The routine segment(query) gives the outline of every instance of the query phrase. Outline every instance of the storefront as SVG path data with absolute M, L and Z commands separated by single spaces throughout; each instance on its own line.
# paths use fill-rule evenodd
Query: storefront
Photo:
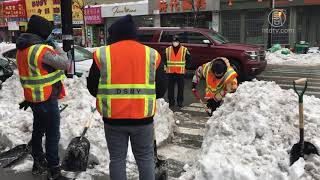
M 170 27 L 191 27 L 212 28 L 218 31 L 218 22 L 213 22 L 213 11 L 219 10 L 219 4 L 211 0 L 196 0 L 192 1 L 188 0 L 160 0 L 157 9 L 159 10 L 161 22 L 161 26 Z M 194 2 L 194 4 L 191 3 Z
M 123 3 L 111 4 L 105 4 L 101 6 L 101 12 L 102 18 L 104 18 L 105 29 L 106 29 L 119 17 L 124 16 L 128 14 L 132 15 L 135 22 L 138 27 L 153 27 L 154 25 L 154 16 L 149 14 L 149 5 L 147 1 L 140 1 L 136 2 Z
M 19 0 L 17 1 L 4 1 L 3 4 L 3 17 L 8 21 L 4 23 L 6 23 L 8 27 L 8 41 L 15 43 L 17 38 L 21 33 L 26 31 L 27 21 L 27 16 L 25 2 L 24 0 Z
M 86 45 L 89 47 L 96 47 L 100 46 L 105 45 L 105 33 L 104 27 L 103 20 L 101 16 L 101 6 L 89 6 L 91 7 L 86 7 L 84 12 L 85 14 L 86 35 L 87 40 Z

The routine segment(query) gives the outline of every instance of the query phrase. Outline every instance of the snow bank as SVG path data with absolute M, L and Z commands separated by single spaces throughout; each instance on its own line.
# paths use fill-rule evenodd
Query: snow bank
M 15 74 L 3 84 L 3 88 L 0 92 L 0 144 L 7 147 L 7 149 L 19 144 L 28 142 L 31 138 L 32 126 L 32 112 L 29 108 L 27 111 L 19 110 L 19 104 L 23 99 L 23 92 L 16 71 Z M 60 145 L 60 149 L 65 150 L 72 138 L 80 135 L 83 129 L 85 122 L 90 115 L 91 106 L 95 106 L 95 98 L 91 96 L 86 88 L 86 82 L 85 78 L 76 78 L 72 79 L 66 79 L 65 84 L 68 94 L 61 102 L 61 103 L 70 105 L 61 114 L 61 125 L 60 130 L 61 134 Z M 89 140 L 91 144 L 89 163 L 96 166 L 86 172 L 90 174 L 99 174 L 108 172 L 109 155 L 107 149 L 107 144 L 105 140 L 103 123 L 98 112 L 95 112 L 94 120 L 91 127 L 88 131 L 86 136 Z M 169 109 L 168 105 L 162 98 L 157 101 L 157 109 L 155 117 L 155 126 L 157 141 L 158 144 L 163 144 L 172 134 L 172 127 L 174 123 L 173 112 Z M 26 171 L 31 170 L 32 163 L 26 161 L 22 164 L 15 167 L 15 170 L 20 171 Z M 133 156 L 130 148 L 128 156 L 130 162 L 134 162 Z M 132 165 L 129 166 L 135 166 L 133 163 Z
M 273 82 L 255 81 L 253 82 L 244 82 L 239 88 L 236 93 L 226 96 L 224 103 L 213 115 L 209 120 L 207 124 L 206 133 L 202 146 L 202 150 L 198 164 L 192 169 L 191 169 L 179 179 L 216 180 L 264 180 L 269 179 L 284 180 L 307 179 L 319 179 L 320 175 L 320 160 L 319 156 L 309 156 L 306 161 L 302 159 L 298 161 L 291 167 L 289 167 L 289 153 L 292 146 L 299 141 L 298 118 L 298 99 L 293 90 L 283 90 Z M 305 140 L 319 145 L 320 141 L 319 127 L 320 107 L 320 100 L 312 96 L 305 96 L 304 100 L 305 108 Z
M 292 65 L 298 65 L 311 66 L 320 65 L 320 53 L 317 53 L 317 52 L 313 50 L 309 52 L 311 53 L 305 54 L 297 54 L 291 53 L 287 55 L 281 54 L 281 51 L 277 51 L 273 53 L 267 52 L 266 57 L 267 63 L 270 64 Z
M 8 50 L 16 48 L 16 44 L 12 43 L 1 42 L 0 45 L 0 53 L 1 53 Z

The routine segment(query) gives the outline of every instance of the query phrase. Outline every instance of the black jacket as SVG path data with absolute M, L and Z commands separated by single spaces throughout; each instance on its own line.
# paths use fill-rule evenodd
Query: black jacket
M 126 16 L 121 18 L 117 21 L 111 25 L 111 26 L 108 30 L 109 34 L 108 43 L 110 44 L 118 42 L 124 40 L 136 40 L 137 38 L 135 25 L 132 20 L 131 16 Z M 94 60 L 90 70 L 89 75 L 87 79 L 87 87 L 89 91 L 92 96 L 96 97 L 98 90 L 99 81 L 100 77 L 100 70 Z M 162 61 L 156 71 L 156 98 L 163 98 L 166 92 L 167 86 L 167 81 L 166 76 L 164 70 L 164 64 Z M 114 120 L 107 118 L 103 119 L 105 123 L 112 125 L 137 125 L 148 124 L 153 122 L 153 117 L 148 118 L 140 119 L 139 120 L 129 119 Z

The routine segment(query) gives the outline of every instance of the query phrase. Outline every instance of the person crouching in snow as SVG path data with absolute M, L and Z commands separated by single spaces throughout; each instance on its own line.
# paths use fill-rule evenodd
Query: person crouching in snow
M 53 25 L 49 21 L 42 17 L 36 15 L 32 15 L 27 25 L 27 29 L 26 33 L 22 33 L 17 40 L 16 46 L 17 48 L 17 66 L 19 71 L 20 81 L 24 91 L 25 101 L 19 104 L 21 109 L 25 110 L 30 106 L 33 112 L 34 119 L 33 122 L 33 128 L 31 144 L 32 148 L 32 155 L 34 162 L 32 170 L 32 174 L 37 175 L 42 175 L 47 173 L 48 179 L 53 180 L 68 179 L 61 175 L 59 163 L 58 147 L 60 135 L 60 115 L 58 103 L 58 99 L 65 97 L 65 91 L 62 81 L 65 77 L 64 72 L 69 66 L 69 61 L 66 54 L 58 45 L 48 38 L 52 31 Z M 47 152 L 43 153 L 42 142 L 42 138 L 45 133 L 46 139 L 45 148 Z
M 223 57 L 219 57 L 199 67 L 195 72 L 192 82 L 192 92 L 197 96 L 199 96 L 196 87 L 202 77 L 206 80 L 205 98 L 207 101 L 207 108 L 211 109 L 211 113 L 216 110 L 216 108 L 220 106 L 222 102 L 223 97 L 228 93 L 235 92 L 238 86 L 237 78 L 237 74 L 230 64 L 228 59 Z

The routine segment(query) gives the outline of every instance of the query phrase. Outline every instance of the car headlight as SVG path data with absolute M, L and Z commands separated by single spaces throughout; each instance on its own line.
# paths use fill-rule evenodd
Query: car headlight
M 248 55 L 251 60 L 258 60 L 258 53 L 255 51 L 246 51 L 245 54 Z

